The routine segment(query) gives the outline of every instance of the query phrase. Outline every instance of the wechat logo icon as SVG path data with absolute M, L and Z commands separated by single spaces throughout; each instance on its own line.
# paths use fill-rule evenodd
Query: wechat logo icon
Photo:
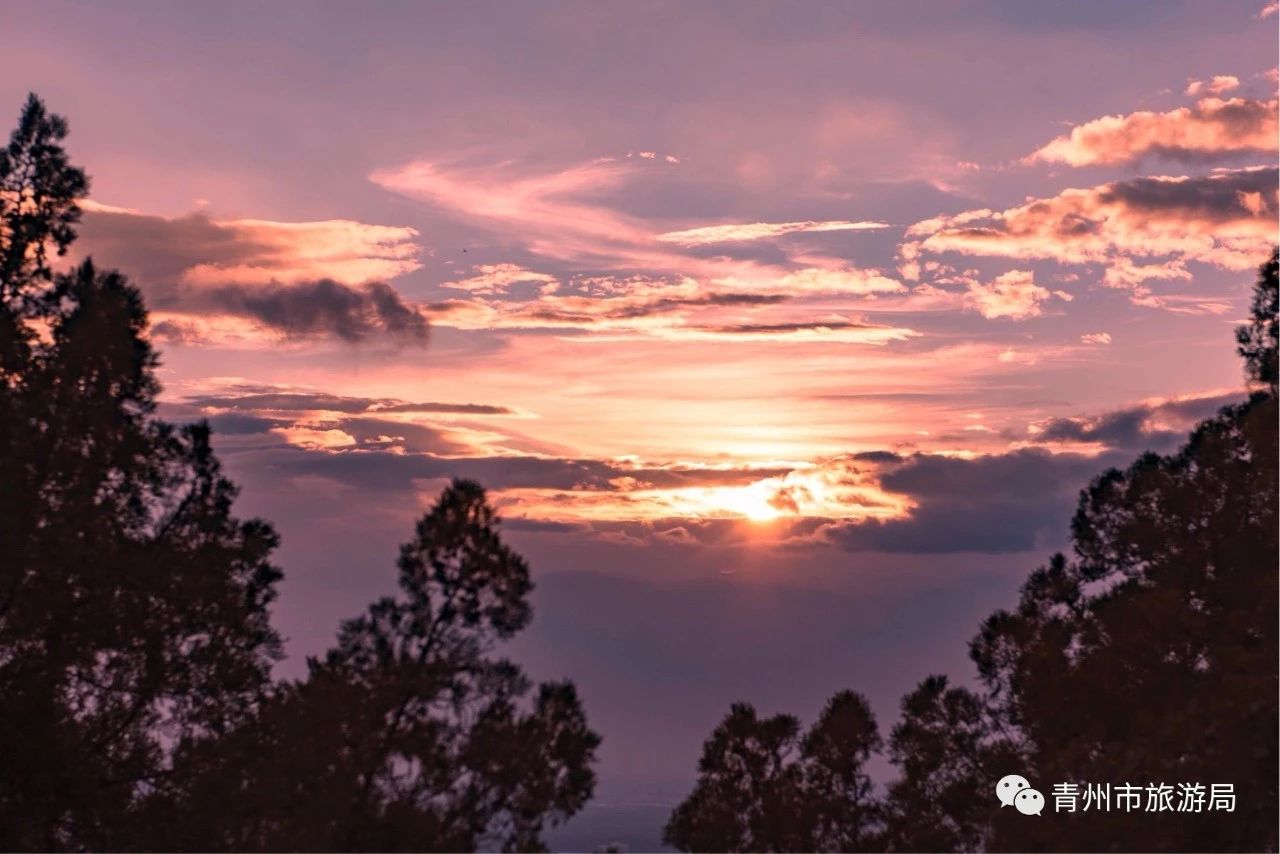
M 1041 816 L 1045 803 L 1045 799 L 1042 793 L 1032 788 L 1028 780 L 1020 775 L 1007 775 L 998 782 L 996 792 L 1002 807 L 1013 805 L 1021 814 Z

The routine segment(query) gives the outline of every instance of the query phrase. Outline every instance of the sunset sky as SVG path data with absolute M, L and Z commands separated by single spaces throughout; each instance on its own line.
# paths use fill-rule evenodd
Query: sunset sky
M 888 730 L 900 696 L 931 671 L 969 679 L 964 646 L 985 613 L 1013 602 L 1021 577 L 1065 542 L 1076 493 L 1093 475 L 1146 449 L 1169 450 L 1194 422 L 1242 393 L 1231 330 L 1245 317 L 1254 271 L 1277 238 L 1276 4 L 1247 2 L 802 2 L 789 3 L 140 4 L 6 3 L 5 21 L 23 23 L 0 61 L 0 93 L 12 119 L 30 90 L 71 121 L 68 149 L 93 180 L 75 253 L 128 272 L 145 292 L 162 361 L 164 417 L 211 420 L 225 466 L 242 487 L 239 512 L 271 518 L 283 537 L 277 623 L 289 640 L 288 675 L 328 644 L 339 622 L 394 585 L 394 549 L 451 476 L 484 483 L 538 583 L 534 626 L 510 650 L 537 678 L 573 678 L 603 743 L 598 802 L 571 830 L 580 844 L 655 839 L 665 809 L 690 788 L 700 743 L 734 700 L 811 718 L 835 689 L 864 691 Z

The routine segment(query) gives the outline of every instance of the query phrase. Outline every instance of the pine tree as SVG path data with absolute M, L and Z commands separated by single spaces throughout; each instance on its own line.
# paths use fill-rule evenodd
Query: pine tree
M 158 802 L 148 821 L 165 826 L 168 843 L 182 848 L 294 850 L 542 850 L 542 831 L 578 811 L 592 795 L 595 779 L 591 766 L 600 738 L 590 730 L 572 683 L 542 683 L 528 702 L 531 684 L 516 664 L 491 656 L 498 644 L 523 629 L 532 617 L 527 597 L 532 587 L 526 562 L 501 541 L 494 513 L 477 483 L 455 480 L 418 524 L 414 538 L 402 547 L 399 563 L 400 594 L 373 602 L 366 614 L 344 624 L 336 648 L 311 661 L 306 679 L 282 687 L 253 722 L 230 736 L 189 744 L 192 753 L 220 766 L 218 771 L 195 779 L 175 800 Z
M 68 127 L 32 95 L 0 164 L 0 550 L 0 848 L 113 848 L 125 843 L 130 814 L 143 798 L 196 769 L 175 764 L 171 745 L 195 733 L 223 732 L 246 719 L 261 696 L 280 645 L 267 613 L 280 572 L 268 560 L 277 538 L 265 522 L 237 520 L 230 512 L 236 489 L 222 476 L 204 425 L 174 427 L 155 418 L 156 358 L 146 338 L 147 316 L 138 292 L 124 277 L 86 263 L 56 275 L 51 260 L 70 246 L 87 182 L 60 145 Z

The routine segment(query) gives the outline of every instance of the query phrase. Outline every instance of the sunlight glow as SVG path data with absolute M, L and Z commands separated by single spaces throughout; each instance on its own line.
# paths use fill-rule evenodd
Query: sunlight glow
M 504 516 L 536 518 L 564 522 L 650 522 L 675 519 L 720 520 L 743 520 L 759 523 L 810 518 L 839 519 L 886 519 L 906 517 L 915 505 L 909 498 L 882 490 L 875 473 L 843 459 L 833 459 L 780 476 L 765 477 L 751 483 L 662 489 L 627 478 L 615 479 L 612 490 L 566 490 L 514 489 L 501 492 L 500 504 Z

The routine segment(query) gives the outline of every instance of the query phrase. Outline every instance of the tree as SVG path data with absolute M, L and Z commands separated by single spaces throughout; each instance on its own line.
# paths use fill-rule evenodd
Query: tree
M 874 715 L 863 697 L 851 691 L 842 691 L 830 699 L 819 719 L 806 736 L 802 746 L 805 797 L 813 828 L 814 850 L 835 851 L 860 851 L 878 847 L 881 830 L 882 811 L 869 776 L 865 769 L 866 762 L 882 745 Z
M 1269 387 L 1273 398 L 1277 393 L 1277 383 L 1280 378 L 1280 355 L 1277 350 L 1278 326 L 1280 322 L 1280 291 L 1277 286 L 1280 269 L 1280 250 L 1274 251 L 1269 261 L 1262 266 L 1254 292 L 1250 323 L 1237 329 L 1238 352 L 1245 359 L 1247 377 L 1253 382 L 1264 387 Z
M 1016 850 L 1276 850 L 1280 677 L 1277 484 L 1277 254 L 1259 269 L 1251 322 L 1236 334 L 1254 393 L 1197 426 L 1184 447 L 1172 455 L 1144 454 L 1126 469 L 1103 472 L 1082 493 L 1071 528 L 1074 555 L 1056 554 L 1024 582 L 1016 610 L 996 612 L 986 620 L 969 648 L 979 676 L 979 690 L 949 686 L 945 677 L 931 676 L 903 701 L 901 719 L 890 735 L 889 758 L 899 770 L 879 808 L 884 834 L 865 834 L 865 816 L 877 814 L 874 798 L 848 825 L 862 850 L 921 851 Z M 667 839 L 684 850 L 836 850 L 830 839 L 812 836 L 806 810 L 821 794 L 806 792 L 778 749 L 794 750 L 795 720 L 782 715 L 760 725 L 748 706 L 737 706 L 705 746 L 698 786 L 672 816 Z M 1039 784 L 1047 798 L 1054 783 L 1138 784 L 1233 783 L 1238 798 L 1235 811 L 1055 813 L 1053 821 L 1029 821 L 998 805 L 993 790 L 999 778 L 1016 772 Z M 759 815 L 768 834 L 755 830 Z
M 61 148 L 67 125 L 32 95 L 0 163 L 0 568 L 0 849 L 164 849 L 257 848 L 459 850 L 491 845 L 524 850 L 541 847 L 541 830 L 580 810 L 595 786 L 591 765 L 599 739 L 589 728 L 572 683 L 545 683 L 528 704 L 529 682 L 516 665 L 489 654 L 530 621 L 528 564 L 499 539 L 496 517 L 479 485 L 456 480 L 422 521 L 400 556 L 400 596 L 381 599 L 343 628 L 337 644 L 299 683 L 272 683 L 269 669 L 281 651 L 267 611 L 282 573 L 269 561 L 278 539 L 268 524 L 231 515 L 236 489 L 221 473 L 206 424 L 174 426 L 155 417 L 157 358 L 146 338 L 147 316 L 140 294 L 123 276 L 85 262 L 59 275 L 50 264 L 71 245 L 87 180 Z
M 168 745 L 192 734 L 224 731 L 249 715 L 267 683 L 279 643 L 266 611 L 281 573 L 268 560 L 277 538 L 267 524 L 230 515 L 236 489 L 222 476 L 204 424 L 177 428 L 154 418 L 156 358 L 145 338 L 146 314 L 139 294 L 123 277 L 85 262 L 65 275 L 52 272 L 50 255 L 69 247 L 87 181 L 60 146 L 67 124 L 31 96 L 0 163 L 0 541 L 5 558 L 0 565 L 0 848 L 117 848 L 130 813 L 147 793 L 163 789 L 172 777 L 196 771 L 177 762 Z
M 590 766 L 600 739 L 588 727 L 574 687 L 569 682 L 540 684 L 529 709 L 521 706 L 531 684 L 514 663 L 490 656 L 496 645 L 524 628 L 532 617 L 527 597 L 532 588 L 526 562 L 500 540 L 495 516 L 480 485 L 459 479 L 447 487 L 400 552 L 399 595 L 377 600 L 363 616 L 344 623 L 337 646 L 323 658 L 311 660 L 307 679 L 281 688 L 252 723 L 229 737 L 188 744 L 187 750 L 222 763 L 219 772 L 200 777 L 173 800 L 157 802 L 153 819 L 177 835 L 179 847 L 278 850 L 471 850 L 481 845 L 513 850 L 540 850 L 542 830 L 572 815 L 588 801 L 596 780 Z
M 674 810 L 664 832 L 664 842 L 688 851 L 859 851 L 878 844 L 880 813 L 864 763 L 881 744 L 875 720 L 864 699 L 851 691 L 834 695 L 813 727 L 801 738 L 799 720 L 787 714 L 761 719 L 750 704 L 735 704 L 704 745 L 697 783 L 692 793 Z
M 1051 836 L 1036 835 L 1034 823 L 1011 823 L 994 837 L 997 847 L 1083 849 L 1105 844 L 1120 848 L 1229 850 L 1277 847 L 1277 659 L 1277 405 L 1275 385 L 1275 255 L 1260 271 L 1252 322 L 1239 336 L 1251 378 L 1262 386 L 1247 402 L 1230 406 L 1197 427 L 1186 446 L 1172 456 L 1145 454 L 1124 471 L 1113 469 L 1096 478 L 1083 494 L 1072 526 L 1075 560 L 1058 557 L 1027 580 L 1017 611 L 992 615 L 973 645 L 973 658 L 1009 724 L 1023 733 L 1032 770 L 1042 780 L 1233 783 L 1241 799 L 1235 812 L 1178 813 L 1154 824 L 1143 816 L 1118 813 L 1074 821 Z M 1080 703 L 1062 703 L 1063 696 L 1080 698 Z
M 981 696 L 966 688 L 950 686 L 945 676 L 929 676 L 901 702 L 901 719 L 890 734 L 889 757 L 901 774 L 888 788 L 885 810 L 887 815 L 886 848 L 891 851 L 971 851 L 983 849 L 988 841 L 990 824 L 998 806 L 992 799 L 992 787 L 985 784 L 1025 765 L 1017 743 L 1003 734 L 993 708 Z

